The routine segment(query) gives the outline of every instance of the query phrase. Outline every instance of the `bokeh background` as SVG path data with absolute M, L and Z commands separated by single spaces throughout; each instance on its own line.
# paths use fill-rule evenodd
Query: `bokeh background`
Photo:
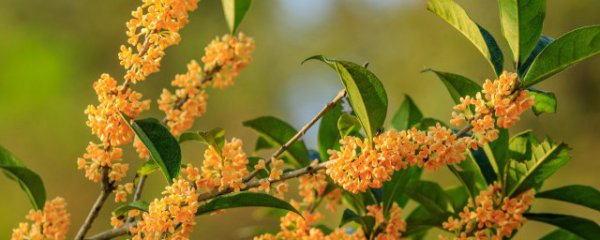
M 452 102 L 443 85 L 431 74 L 419 73 L 425 67 L 458 73 L 480 81 L 493 75 L 490 68 L 474 47 L 456 31 L 425 9 L 425 0 L 280 0 L 276 1 L 255 1 L 240 30 L 255 38 L 257 45 L 253 62 L 242 73 L 235 86 L 222 91 L 211 89 L 207 113 L 197 121 L 195 129 L 226 128 L 228 137 L 236 136 L 244 140 L 247 151 L 252 149 L 256 135 L 241 125 L 242 121 L 265 115 L 273 115 L 288 121 L 298 128 L 311 118 L 341 87 L 335 73 L 322 64 L 310 63 L 301 66 L 300 62 L 306 57 L 319 54 L 361 63 L 368 61 L 387 89 L 390 104 L 389 115 L 393 114 L 406 93 L 411 95 L 426 116 L 449 120 Z M 121 77 L 123 73 L 116 56 L 119 45 L 125 42 L 125 25 L 130 13 L 141 1 L 132 0 L 1 0 L 0 8 L 0 145 L 6 147 L 42 176 L 50 199 L 57 196 L 66 197 L 73 224 L 70 235 L 74 234 L 98 194 L 98 186 L 83 177 L 83 172 L 76 169 L 76 160 L 84 151 L 87 142 L 95 140 L 86 126 L 83 111 L 88 104 L 97 104 L 91 83 L 105 72 Z M 567 142 L 573 149 L 573 160 L 546 183 L 546 188 L 570 184 L 588 184 L 600 189 L 598 149 L 600 142 L 600 58 L 596 57 L 562 73 L 541 84 L 540 88 L 556 92 L 559 102 L 558 113 L 536 117 L 529 112 L 513 132 L 532 127 L 539 137 L 550 136 L 554 139 Z M 202 1 L 197 11 L 192 14 L 190 24 L 182 30 L 182 43 L 167 50 L 161 71 L 135 87 L 147 98 L 156 99 L 176 74 L 185 72 L 185 64 L 192 59 L 199 59 L 206 43 L 227 31 L 219 0 Z M 224 215 L 200 217 L 193 239 L 245 239 L 257 230 L 278 229 L 278 219 L 253 209 L 230 210 Z M 600 23 L 600 0 L 561 1 L 549 0 L 543 33 L 555 38 L 577 27 Z M 15 183 L 0 177 L 0 240 L 9 238 L 11 231 L 30 209 L 29 202 Z M 496 0 L 472 1 L 459 1 L 473 18 L 493 33 L 503 47 L 506 59 L 510 58 L 507 45 L 501 38 Z M 548 210 L 584 216 L 599 221 L 600 215 L 584 208 L 546 200 L 536 202 L 534 211 Z M 551 230 L 550 226 L 529 222 L 516 239 L 534 239 Z M 159 194 L 164 185 L 163 177 L 155 174 L 150 179 L 143 197 L 150 200 Z M 203 149 L 200 145 L 190 144 L 184 147 L 184 161 L 200 164 Z M 447 170 L 425 174 L 425 178 L 439 180 L 445 187 L 458 183 Z M 116 204 L 108 203 L 90 233 L 109 228 L 109 212 Z M 315 130 L 311 130 L 304 139 L 310 148 L 316 148 Z M 125 159 L 135 167 L 141 163 L 129 148 Z M 153 109 L 143 116 L 162 117 L 153 100 Z M 327 219 L 335 226 L 340 216 L 333 214 Z

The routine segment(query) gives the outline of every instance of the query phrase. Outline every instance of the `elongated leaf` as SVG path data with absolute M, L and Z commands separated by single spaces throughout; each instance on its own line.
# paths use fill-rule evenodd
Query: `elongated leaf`
M 405 95 L 404 100 L 396 112 L 392 120 L 391 124 L 393 128 L 399 131 L 403 130 L 407 130 L 419 122 L 423 117 L 422 113 L 409 95 Z
M 491 149 L 491 145 L 485 145 L 483 149 L 481 147 L 477 150 L 470 150 L 471 155 L 475 161 L 481 172 L 482 176 L 485 180 L 486 184 L 487 185 L 491 184 L 498 179 L 497 166 L 493 156 L 493 153 L 485 151 L 485 148 Z M 488 150 L 491 151 L 493 150 Z
M 356 133 L 360 131 L 360 122 L 356 117 L 351 115 L 347 113 L 343 113 L 338 120 L 337 125 L 337 129 L 338 127 L 339 134 L 342 138 L 349 135 L 354 135 L 351 133 Z
M 445 72 L 438 71 L 431 69 L 425 69 L 424 72 L 431 72 L 435 73 L 438 77 L 445 85 L 452 98 L 456 104 L 460 103 L 460 98 L 462 97 L 469 96 L 473 97 L 482 90 L 481 86 L 472 80 L 463 76 L 456 74 Z
M 586 219 L 578 217 L 568 215 L 545 213 L 525 213 L 524 215 L 527 219 L 541 222 L 553 225 L 561 228 L 588 240 L 593 240 L 597 239 L 600 234 L 600 226 L 596 222 Z
M 467 189 L 464 185 L 459 185 L 451 187 L 450 187 L 444 190 L 451 200 L 453 210 L 454 208 L 454 213 L 458 213 L 462 211 L 463 211 L 463 209 L 467 204 L 469 200 L 469 193 Z
M 503 176 L 505 168 L 508 163 L 508 152 L 509 138 L 509 134 L 507 129 L 495 127 L 499 130 L 499 134 L 497 139 L 491 142 L 484 145 L 483 149 L 496 175 L 496 179 L 498 179 L 498 176 Z M 483 170 L 485 175 L 485 172 L 482 166 L 482 172 Z M 489 181 L 491 179 L 485 178 Z M 492 182 L 487 182 L 490 184 Z
M 584 240 L 584 239 L 576 235 L 562 229 L 557 229 L 553 231 L 541 238 L 539 239 L 542 240 Z
M 485 189 L 488 185 L 478 165 L 474 159 L 471 155 L 467 155 L 467 159 L 464 160 L 458 164 L 448 166 L 451 171 L 467 189 L 470 196 L 474 199 L 478 195 L 481 190 Z
M 197 141 L 213 147 L 220 155 L 225 140 L 224 139 L 225 132 L 223 128 L 215 128 L 205 132 L 200 131 L 198 132 L 186 132 L 181 135 L 179 139 L 179 143 L 183 143 L 189 141 Z
M 535 89 L 529 88 L 529 96 L 533 96 L 535 100 L 535 103 L 532 109 L 535 115 L 539 115 L 543 113 L 555 113 L 557 108 L 557 100 L 555 94 L 551 92 L 547 92 Z
M 415 128 L 419 130 L 425 131 L 429 130 L 430 127 L 436 127 L 438 123 L 439 124 L 444 127 L 449 127 L 445 123 L 437 119 L 431 118 L 422 118 L 418 123 L 414 125 Z
M 543 198 L 557 200 L 576 204 L 584 206 L 600 211 L 600 191 L 590 186 L 578 185 L 569 185 L 558 188 L 537 193 L 535 198 Z
M 467 14 L 463 8 L 452 0 L 430 0 L 427 5 L 427 9 L 440 17 L 454 27 L 475 45 L 475 46 L 488 61 L 497 75 L 501 74 L 503 67 L 503 55 L 498 45 L 490 33 L 472 20 Z
M 343 213 L 342 218 L 340 221 L 339 227 L 341 227 L 348 223 L 353 222 L 360 224 L 363 229 L 367 233 L 371 231 L 374 225 L 375 221 L 374 217 L 370 216 L 360 216 L 356 213 L 353 211 L 349 209 L 345 209 Z
M 537 187 L 546 179 L 556 172 L 560 168 L 565 165 L 570 158 L 569 147 L 563 143 L 557 145 L 545 144 L 540 144 L 534 152 L 534 159 L 525 162 L 511 161 L 508 169 L 506 187 L 508 196 L 512 197 L 522 192 L 532 188 Z M 542 156 L 536 156 L 544 154 Z
M 264 138 L 259 136 L 256 141 L 254 149 L 255 152 L 257 152 L 261 150 L 270 149 L 275 148 Z
M 383 186 L 383 207 L 384 213 L 387 217 L 388 212 L 395 201 L 400 207 L 404 207 L 408 201 L 408 196 L 405 191 L 420 178 L 423 169 L 416 166 L 411 166 L 406 169 L 397 171 L 392 175 L 391 180 L 384 183 Z
M 551 43 L 554 39 L 548 36 L 542 35 L 538 41 L 535 47 L 531 53 L 528 57 L 525 62 L 521 63 L 518 70 L 518 74 L 520 77 L 524 76 L 535 59 L 547 45 Z
M 131 210 L 139 210 L 144 212 L 148 212 L 149 206 L 149 204 L 145 201 L 135 201 L 137 202 L 132 202 L 125 204 L 121 205 L 114 210 L 113 212 L 115 216 L 121 216 L 128 213 Z
M 329 154 L 326 152 L 330 149 L 336 149 L 336 145 L 339 145 L 340 135 L 337 127 L 337 123 L 342 113 L 342 107 L 340 103 L 337 103 L 336 106 L 331 109 L 323 115 L 320 122 L 317 139 L 318 144 L 318 148 L 321 159 L 329 159 Z
M 293 137 L 297 132 L 291 125 L 277 118 L 270 116 L 266 116 L 246 121 L 242 124 L 254 130 L 263 138 L 273 146 L 281 147 Z M 284 154 L 292 161 L 287 163 L 294 165 L 292 166 L 300 167 L 309 165 L 308 152 L 306 146 L 302 140 L 298 140 L 293 144 L 289 146 Z
M 280 209 L 289 211 L 294 212 L 301 215 L 296 209 L 287 202 L 273 196 L 266 194 L 262 193 L 250 192 L 241 192 L 237 193 L 231 194 L 217 197 L 200 206 L 197 211 L 195 215 L 201 215 L 210 213 L 218 210 L 235 208 L 246 207 L 264 207 Z
M 223 9 L 228 26 L 231 33 L 235 33 L 240 24 L 250 7 L 253 0 L 222 0 Z
M 42 180 L 38 174 L 30 170 L 19 160 L 14 155 L 0 145 L 0 168 L 5 175 L 19 184 L 21 188 L 26 194 L 33 208 L 37 210 L 43 208 L 46 200 L 46 191 Z
M 537 140 L 533 134 L 531 130 L 527 130 L 517 134 L 510 139 L 509 144 L 509 158 L 516 161 L 521 162 L 532 159 L 533 155 L 533 149 L 539 144 Z
M 515 62 L 519 65 L 524 62 L 536 45 L 541 34 L 545 13 L 545 0 L 499 0 L 499 6 L 503 33 L 512 51 Z
M 551 76 L 585 59 L 600 53 L 600 25 L 584 27 L 572 31 L 555 40 L 547 46 L 542 51 L 533 62 L 527 73 L 523 79 L 523 83 L 527 87 L 542 81 Z
M 407 224 L 407 230 L 403 233 L 403 237 L 411 237 L 415 235 L 421 234 L 432 228 L 441 228 L 443 222 L 446 221 L 450 214 L 438 215 L 430 213 L 425 207 L 421 205 L 414 210 L 410 213 L 406 220 Z
M 178 141 L 170 134 L 169 130 L 160 123 L 157 119 L 151 118 L 133 121 L 123 114 L 121 114 L 124 120 L 135 133 L 136 135 L 147 148 L 152 158 L 160 168 L 167 181 L 171 184 L 173 181 L 179 174 L 181 166 L 181 151 Z
M 339 75 L 348 95 L 350 104 L 354 112 L 360 121 L 368 137 L 372 139 L 376 133 L 382 126 L 386 117 L 388 102 L 385 90 L 382 84 L 375 74 L 364 67 L 354 63 L 346 61 L 341 61 L 328 59 L 321 55 L 317 55 L 309 58 L 303 62 L 314 59 L 322 61 L 334 69 Z
M 419 181 L 412 184 L 408 187 L 407 192 L 410 198 L 418 202 L 427 209 L 430 213 L 434 214 L 445 215 L 449 212 L 450 207 L 452 207 L 451 201 L 446 193 L 437 183 L 428 181 Z
M 146 161 L 142 166 L 140 166 L 137 172 L 138 175 L 148 175 L 160 169 L 160 168 L 156 162 L 151 160 L 150 161 Z

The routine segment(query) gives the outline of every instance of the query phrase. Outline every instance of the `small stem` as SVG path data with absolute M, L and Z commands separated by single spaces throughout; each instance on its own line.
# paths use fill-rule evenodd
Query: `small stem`
M 91 227 L 92 224 L 98 215 L 103 205 L 110 194 L 114 190 L 114 186 L 112 182 L 111 183 L 108 176 L 109 168 L 104 166 L 102 169 L 102 178 L 101 187 L 102 189 L 98 197 L 86 219 L 80 228 L 75 238 L 77 240 L 82 240 Z
M 142 192 L 145 182 L 147 178 L 147 175 L 141 175 L 138 181 L 132 202 L 136 202 L 140 200 Z M 132 222 L 135 218 L 133 216 L 129 216 L 126 222 L 128 223 Z

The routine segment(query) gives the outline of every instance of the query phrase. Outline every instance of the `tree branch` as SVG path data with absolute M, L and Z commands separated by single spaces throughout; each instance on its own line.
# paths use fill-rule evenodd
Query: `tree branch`
M 91 227 L 92 224 L 98 215 L 103 205 L 110 194 L 114 189 L 114 183 L 110 182 L 108 174 L 110 169 L 106 166 L 102 168 L 102 173 L 101 192 L 89 213 L 86 219 L 80 228 L 75 238 L 77 240 L 82 240 Z

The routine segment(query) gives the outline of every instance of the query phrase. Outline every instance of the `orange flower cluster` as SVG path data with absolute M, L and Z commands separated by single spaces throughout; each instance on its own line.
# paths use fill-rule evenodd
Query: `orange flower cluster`
M 482 192 L 476 197 L 475 202 L 469 201 L 468 205 L 464 208 L 463 212 L 459 213 L 460 218 L 456 219 L 450 216 L 447 222 L 443 222 L 443 228 L 455 232 L 460 232 L 456 240 L 461 239 L 488 239 L 487 234 L 491 232 L 493 240 L 500 240 L 510 236 L 523 225 L 526 219 L 522 214 L 527 211 L 532 203 L 535 193 L 533 189 L 525 192 L 514 198 L 502 197 L 502 186 L 496 182 L 489 186 L 487 190 Z M 443 236 L 442 239 L 448 239 Z
M 339 151 L 329 149 L 330 159 L 336 162 L 327 166 L 327 174 L 337 183 L 345 189 L 353 193 L 362 192 L 369 188 L 380 188 L 385 181 L 389 181 L 394 172 L 405 168 L 409 165 L 416 165 L 431 170 L 435 170 L 445 165 L 458 163 L 466 158 L 467 146 L 464 139 L 460 139 L 450 130 L 438 124 L 434 127 L 430 127 L 428 131 L 421 131 L 414 128 L 406 131 L 389 130 L 375 137 L 372 142 L 348 135 L 340 141 L 341 146 Z
M 253 39 L 247 37 L 241 32 L 236 38 L 229 35 L 214 39 L 205 49 L 205 55 L 201 59 L 204 64 L 205 72 L 211 79 L 214 88 L 224 88 L 233 84 L 241 69 L 243 69 L 251 60 L 251 53 L 253 52 L 255 45 Z
M 480 146 L 488 142 L 495 140 L 498 136 L 498 131 L 495 127 L 494 124 L 501 128 L 509 128 L 520 120 L 520 115 L 534 105 L 534 99 L 528 96 L 527 90 L 516 91 L 518 83 L 518 74 L 505 72 L 496 81 L 486 80 L 483 86 L 483 90 L 474 97 L 468 96 L 460 99 L 461 103 L 455 106 L 450 123 L 455 126 L 460 126 L 466 121 L 473 125 L 473 133 L 479 135 L 481 139 L 476 143 Z M 475 114 L 470 114 L 470 106 L 474 106 Z M 470 118 L 466 115 L 474 115 Z
M 379 240 L 387 240 L 400 239 L 402 232 L 406 231 L 406 222 L 402 219 L 401 214 L 401 208 L 394 202 L 390 210 L 389 220 L 388 218 L 387 221 L 384 215 L 382 205 L 373 205 L 367 206 L 367 215 L 373 216 L 375 219 L 375 224 L 374 229 L 381 228 L 384 230 L 376 235 L 374 239 Z
M 134 139 L 133 144 L 134 147 L 137 154 L 140 159 L 145 160 L 149 159 L 150 155 L 150 153 L 149 151 L 141 140 L 136 136 Z
M 201 169 L 200 178 L 198 186 L 208 191 L 211 191 L 216 188 L 220 191 L 230 187 L 236 192 L 246 186 L 243 182 L 244 177 L 249 174 L 247 168 L 248 160 L 246 154 L 242 149 L 243 142 L 235 137 L 229 141 L 225 141 L 222 149 L 219 153 L 213 146 L 209 146 L 205 151 L 203 165 Z
M 126 202 L 127 200 L 127 195 L 132 193 L 133 191 L 133 183 L 129 183 L 122 185 L 118 185 L 116 189 L 114 191 L 116 192 L 114 201 L 117 202 Z
M 325 171 L 321 170 L 311 174 L 306 174 L 299 177 L 298 193 L 302 199 L 302 203 L 309 204 L 315 202 L 317 198 L 322 196 L 327 188 L 328 182 L 326 178 Z M 310 165 L 314 165 L 318 163 L 318 161 L 312 161 L 314 162 Z
M 85 175 L 90 181 L 99 182 L 102 177 L 102 168 L 107 168 L 109 180 L 113 182 L 120 181 L 125 175 L 128 168 L 128 164 L 117 163 L 122 160 L 122 149 L 114 147 L 107 149 L 100 145 L 90 142 L 86 149 L 86 153 L 77 161 L 78 169 L 85 169 Z
M 58 197 L 45 203 L 43 210 L 33 211 L 35 210 L 30 210 L 26 217 L 32 223 L 19 223 L 18 228 L 13 229 L 11 240 L 24 240 L 28 239 L 35 240 L 49 239 L 60 240 L 65 239 L 66 234 L 70 225 L 69 214 L 66 210 L 66 203 L 63 198 Z
M 260 179 L 258 187 L 249 189 L 251 191 L 261 191 L 269 194 L 271 187 L 271 182 L 275 181 L 280 180 L 283 173 L 284 161 L 276 158 L 272 158 L 269 164 L 270 168 L 267 170 L 270 172 L 268 178 Z M 275 193 L 274 195 L 280 198 L 284 198 L 284 193 L 288 191 L 288 184 L 284 182 L 279 182 L 274 187 Z M 254 167 L 255 170 L 266 169 L 266 162 L 261 159 Z
M 177 136 L 192 126 L 196 117 L 201 116 L 206 110 L 206 104 L 208 96 L 205 91 L 205 88 L 212 83 L 213 87 L 222 89 L 233 84 L 235 78 L 244 67 L 249 63 L 251 59 L 250 55 L 254 48 L 254 44 L 253 40 L 240 33 L 237 37 L 231 37 L 229 34 L 214 40 L 205 48 L 205 56 L 202 57 L 202 61 L 205 65 L 204 69 L 193 59 L 187 66 L 188 70 L 185 74 L 177 75 L 170 85 L 177 88 L 174 94 L 164 88 L 161 98 L 158 101 L 159 109 L 165 112 L 168 125 L 173 135 Z
M 144 80 L 150 74 L 158 71 L 160 66 L 160 61 L 165 54 L 164 50 L 168 47 L 179 43 L 180 39 L 179 30 L 188 23 L 188 12 L 196 9 L 198 0 L 143 0 L 143 4 L 132 12 L 132 18 L 126 23 L 128 40 L 129 46 L 121 45 L 119 56 L 120 63 L 127 71 L 125 79 L 134 83 Z
M 189 233 L 192 232 L 195 225 L 195 214 L 200 204 L 197 200 L 198 195 L 195 184 L 180 177 L 161 194 L 165 195 L 160 199 L 156 199 L 150 204 L 148 212 L 143 214 L 137 225 L 130 228 L 134 240 L 151 239 L 189 239 Z

